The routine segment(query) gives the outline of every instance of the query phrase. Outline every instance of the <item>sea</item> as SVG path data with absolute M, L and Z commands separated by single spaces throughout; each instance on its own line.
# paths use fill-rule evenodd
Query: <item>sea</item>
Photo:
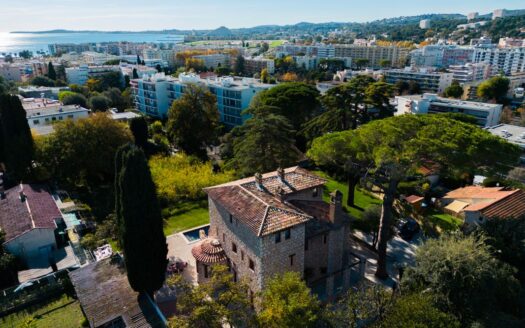
M 25 50 L 32 51 L 34 55 L 38 52 L 49 53 L 49 44 L 62 43 L 72 43 L 76 44 L 85 43 L 115 42 L 122 41 L 135 42 L 139 43 L 143 42 L 166 43 L 179 43 L 183 41 L 183 36 L 169 33 L 145 33 L 123 32 L 118 33 L 104 32 L 76 32 L 72 33 L 62 32 L 38 33 L 22 33 L 0 32 L 0 54 L 15 54 Z

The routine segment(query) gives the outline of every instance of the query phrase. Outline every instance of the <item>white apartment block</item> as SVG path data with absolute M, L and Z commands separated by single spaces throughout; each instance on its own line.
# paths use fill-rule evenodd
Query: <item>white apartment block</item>
M 85 118 L 89 116 L 89 110 L 77 105 L 63 105 L 57 100 L 42 98 L 22 98 L 21 100 L 23 108 L 25 109 L 29 127 L 38 135 L 45 135 L 53 132 L 53 123 L 65 120 L 76 120 L 81 118 Z
M 498 74 L 502 71 L 505 75 L 509 75 L 517 73 L 525 72 L 525 47 L 511 48 L 476 47 L 473 56 L 473 63 L 479 63 L 483 62 L 490 65 L 492 70 L 491 74 L 494 75 Z
M 82 57 L 85 63 L 89 65 L 102 65 L 109 61 L 114 60 L 120 59 L 120 57 L 114 55 L 96 52 L 88 51 L 89 52 L 84 52 L 82 53 Z
M 16 64 L 0 64 L 0 76 L 6 80 L 9 81 L 18 82 L 22 82 L 24 76 L 23 67 L 20 66 Z
M 230 56 L 226 54 L 209 54 L 205 55 L 196 55 L 192 57 L 196 59 L 202 60 L 205 67 L 214 69 L 218 67 L 229 67 L 230 65 Z
M 461 113 L 473 116 L 477 119 L 479 127 L 490 127 L 498 124 L 502 109 L 502 105 L 468 101 L 439 97 L 435 94 L 426 93 L 422 95 L 400 96 L 396 96 L 397 108 L 395 115 L 412 114 L 425 114 L 448 113 Z
M 391 62 L 392 66 L 396 67 L 400 67 L 404 66 L 409 54 L 409 49 L 395 46 L 370 46 L 348 45 L 334 45 L 335 53 L 335 58 L 351 58 L 354 62 L 358 59 L 365 59 L 369 60 L 368 67 L 379 68 L 382 60 L 387 60 Z
M 457 81 L 460 83 L 466 83 L 488 79 L 490 75 L 491 70 L 489 65 L 485 63 L 468 63 L 464 65 L 452 65 L 448 67 L 448 72 L 453 74 L 453 80 Z
M 84 64 L 76 67 L 69 67 L 65 69 L 67 82 L 70 84 L 85 85 L 89 78 L 95 77 L 112 72 L 120 72 L 120 67 L 117 65 L 111 65 L 89 66 Z
M 498 43 L 498 47 L 501 48 L 523 47 L 525 47 L 525 39 L 519 39 L 506 37 L 504 38 L 500 38 Z
M 294 61 L 297 67 L 299 68 L 303 68 L 307 70 L 311 70 L 317 68 L 318 64 L 319 64 L 318 57 L 312 56 L 293 56 Z
M 404 69 L 393 69 L 384 71 L 384 75 L 386 82 L 394 84 L 399 81 L 403 81 L 407 82 L 414 81 L 420 86 L 422 92 L 442 94 L 448 86 L 452 85 L 453 77 L 453 73 L 447 73 L 437 72 L 425 69 L 419 69 L 417 70 L 408 67 Z
M 168 77 L 161 73 L 150 77 L 132 80 L 131 85 L 135 99 L 136 109 L 147 115 L 159 118 L 166 118 L 172 102 L 182 96 L 187 85 L 190 84 L 195 84 L 203 86 L 210 90 L 217 98 L 217 104 L 221 122 L 230 127 L 243 124 L 245 120 L 249 118 L 249 115 L 240 114 L 249 106 L 252 99 L 256 94 L 273 86 L 269 84 L 263 84 L 258 80 L 250 78 L 226 77 L 204 79 L 195 74 L 180 74 L 178 78 Z
M 411 66 L 420 67 L 448 67 L 452 65 L 463 65 L 472 61 L 474 49 L 470 47 L 461 47 L 453 45 L 429 45 L 415 50 L 410 53 L 411 61 Z
M 431 21 L 427 19 L 423 20 L 421 20 L 419 24 L 419 27 L 422 29 L 427 29 L 431 28 Z
M 477 12 L 472 12 L 467 14 L 467 18 L 469 21 L 475 19 L 479 17 L 479 13 Z

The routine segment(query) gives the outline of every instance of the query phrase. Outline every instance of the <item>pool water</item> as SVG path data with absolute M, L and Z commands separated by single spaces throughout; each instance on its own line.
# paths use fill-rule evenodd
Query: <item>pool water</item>
M 208 224 L 207 226 L 201 227 L 191 230 L 184 232 L 183 233 L 184 237 L 191 243 L 192 242 L 198 241 L 200 238 L 199 231 L 203 229 L 207 236 L 208 235 L 209 229 L 210 226 Z

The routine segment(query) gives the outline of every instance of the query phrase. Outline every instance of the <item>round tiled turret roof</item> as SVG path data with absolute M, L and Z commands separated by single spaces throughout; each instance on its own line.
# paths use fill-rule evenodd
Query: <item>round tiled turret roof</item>
M 208 264 L 212 264 L 216 263 L 225 262 L 227 259 L 225 252 L 220 243 L 217 239 L 207 238 L 192 248 L 192 254 L 196 260 L 196 261 L 201 262 Z

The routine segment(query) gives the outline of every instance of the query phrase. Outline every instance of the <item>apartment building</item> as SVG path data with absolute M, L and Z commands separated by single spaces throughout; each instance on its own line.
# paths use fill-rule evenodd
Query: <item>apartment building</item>
M 256 94 L 273 86 L 274 85 L 261 83 L 259 80 L 248 78 L 228 77 L 204 79 L 195 74 L 180 74 L 178 78 L 168 77 L 161 73 L 146 78 L 131 80 L 131 87 L 135 97 L 135 101 L 137 109 L 147 115 L 160 118 L 166 118 L 171 103 L 183 95 L 185 88 L 188 84 L 197 84 L 207 88 L 217 97 L 217 105 L 220 116 L 220 121 L 226 125 L 232 127 L 243 124 L 250 116 L 241 114 L 249 105 L 252 99 Z
M 23 108 L 26 112 L 26 117 L 30 128 L 38 135 L 46 135 L 52 133 L 54 130 L 52 126 L 53 123 L 66 120 L 76 120 L 81 118 L 85 118 L 89 116 L 89 110 L 77 105 L 64 105 L 57 100 L 42 98 L 22 98 L 21 100 Z
M 260 73 L 263 69 L 267 69 L 268 73 L 273 74 L 275 71 L 275 63 L 273 59 L 262 58 L 260 57 L 246 58 L 245 56 L 245 62 L 244 66 L 245 72 L 248 75 L 252 75 L 256 73 Z
M 335 57 L 335 49 L 333 45 L 326 45 L 322 44 L 314 45 L 303 45 L 289 44 L 286 44 L 276 47 L 276 57 L 295 56 L 310 56 L 322 58 L 331 58 Z
M 453 74 L 453 80 L 457 81 L 460 83 L 466 83 L 488 79 L 490 75 L 491 70 L 489 65 L 485 63 L 469 63 L 462 65 L 451 65 L 447 70 L 448 72 Z
M 491 65 L 491 74 L 496 75 L 502 72 L 506 75 L 509 75 L 517 73 L 525 72 L 525 47 L 504 48 L 486 47 L 480 47 L 475 48 L 473 56 L 473 63 L 479 63 L 483 62 Z
M 4 79 L 8 81 L 18 82 L 22 82 L 23 80 L 24 74 L 23 67 L 17 64 L 0 64 L 0 76 Z
M 19 94 L 25 98 L 45 98 L 57 100 L 59 92 L 69 90 L 69 87 L 50 87 L 36 86 L 31 85 L 27 86 L 22 86 L 18 87 Z
M 85 64 L 75 67 L 69 67 L 65 69 L 66 74 L 66 78 L 69 84 L 84 85 L 88 80 L 90 78 L 96 77 L 105 74 L 113 72 L 120 72 L 120 67 L 117 65 L 107 65 L 89 66 Z
M 335 53 L 334 57 L 339 58 L 351 58 L 354 62 L 358 59 L 368 59 L 368 66 L 376 68 L 380 67 L 381 61 L 386 60 L 390 61 L 393 67 L 400 67 L 404 66 L 409 54 L 409 49 L 395 46 L 370 46 L 348 45 L 334 45 Z
M 208 68 L 214 69 L 218 67 L 229 67 L 230 65 L 230 56 L 226 54 L 209 54 L 205 55 L 197 55 L 193 56 L 194 59 L 198 59 L 203 61 L 204 66 Z
M 435 93 L 442 94 L 448 86 L 452 85 L 453 77 L 453 73 L 446 73 L 438 72 L 427 69 L 420 69 L 406 68 L 404 69 L 393 69 L 384 71 L 384 75 L 386 82 L 394 84 L 399 81 L 403 81 L 408 82 L 413 81 L 419 84 L 422 91 L 423 92 Z
M 436 68 L 448 67 L 452 65 L 464 65 L 472 61 L 474 49 L 470 47 L 461 47 L 453 45 L 429 45 L 415 50 L 410 53 L 411 62 L 410 62 L 411 66 L 418 67 L 438 67 Z
M 200 256 L 210 242 L 216 247 L 220 246 L 222 250 L 220 260 L 227 263 L 233 273 L 235 279 L 246 279 L 252 295 L 262 290 L 270 278 L 277 274 L 292 271 L 299 273 L 305 280 L 309 287 L 323 299 L 332 299 L 336 294 L 345 292 L 350 286 L 352 280 L 359 277 L 361 260 L 352 254 L 350 226 L 349 218 L 342 209 L 342 194 L 336 191 L 330 195 L 330 202 L 323 201 L 323 187 L 325 180 L 299 167 L 291 167 L 264 174 L 257 174 L 252 177 L 204 189 L 208 196 L 210 219 L 209 237 L 195 246 L 193 253 L 196 257 L 200 280 L 206 279 L 207 259 Z
M 490 127 L 498 124 L 502 109 L 502 105 L 468 101 L 439 97 L 435 94 L 426 93 L 422 95 L 400 96 L 396 96 L 397 108 L 395 115 L 412 114 L 425 114 L 448 113 L 461 113 L 473 116 L 477 119 L 479 127 Z

